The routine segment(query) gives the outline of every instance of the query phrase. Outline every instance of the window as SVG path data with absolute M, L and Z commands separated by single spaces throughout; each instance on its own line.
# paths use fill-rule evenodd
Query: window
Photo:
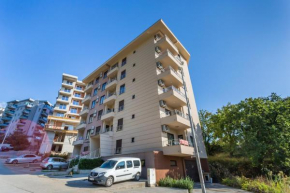
M 102 84 L 102 90 L 100 91 L 104 91 L 106 87 L 107 82 L 106 82 Z
M 170 166 L 177 166 L 177 161 L 175 160 L 170 160 Z
M 91 123 L 92 123 L 93 119 L 93 115 L 92 113 L 89 117 L 89 118 L 88 122 Z
M 77 97 L 81 97 L 81 94 L 77 93 L 75 93 L 74 96 Z
M 80 102 L 78 101 L 73 100 L 73 105 L 80 105 Z
M 95 99 L 93 102 L 92 100 L 91 109 L 93 109 L 95 107 L 96 101 Z
M 135 99 L 135 95 L 132 95 L 132 99 Z
M 95 84 L 98 84 L 99 82 L 99 77 L 97 77 L 95 81 Z
M 62 96 L 62 100 L 68 101 L 68 97 L 66 96 Z
M 136 168 L 140 167 L 140 161 L 138 160 L 133 160 L 134 166 L 134 167 L 138 167 Z
M 120 95 L 124 93 L 125 91 L 125 84 L 124 84 L 120 86 L 120 92 L 119 93 Z
M 72 85 L 72 82 L 70 81 L 66 81 L 66 84 L 71 85 Z
M 84 147 L 83 151 L 85 152 L 89 150 L 89 146 L 85 146 L 87 147 Z
M 134 63 L 133 66 L 134 67 L 137 65 Z
M 135 138 L 133 138 L 135 137 L 131 138 L 131 143 L 134 143 L 135 142 Z
M 141 166 L 144 167 L 145 167 L 145 159 L 141 160 Z
M 134 50 L 133 53 L 134 54 L 137 52 Z
M 75 108 L 71 108 L 70 112 L 73 113 L 77 113 L 77 109 Z
M 66 105 L 64 104 L 60 104 L 59 107 L 59 109 L 66 109 Z
M 125 78 L 126 76 L 126 70 L 123 70 L 121 73 L 121 79 L 120 77 L 121 80 Z
M 103 95 L 102 97 L 101 95 L 100 101 L 100 105 L 103 104 L 103 103 L 105 99 L 105 95 Z
M 72 91 L 70 89 L 66 89 L 65 87 L 64 92 L 70 93 Z
M 118 131 L 122 130 L 123 126 L 123 118 L 119 119 L 118 120 L 117 131 Z
M 135 82 L 135 78 L 133 78 L 132 82 Z
M 124 66 L 126 64 L 127 60 L 125 57 L 122 61 L 121 66 Z
M 88 140 L 90 135 L 90 130 L 87 130 L 86 134 L 86 138 L 84 139 Z
M 132 161 L 126 161 L 127 167 L 128 168 L 132 168 L 133 166 L 133 165 Z
M 103 113 L 103 110 L 99 110 L 101 111 L 98 111 L 98 115 L 97 119 L 100 120 Z
M 124 110 L 124 100 L 120 101 L 119 102 L 119 106 L 118 110 L 119 112 Z
M 97 95 L 98 89 L 99 88 L 95 88 L 93 92 L 93 96 Z
M 57 113 L 56 116 L 59 117 L 64 117 L 64 113 Z
M 99 134 L 100 130 L 101 130 L 101 126 L 97 126 L 99 127 L 96 127 L 95 132 L 95 134 Z
M 82 90 L 82 87 L 80 86 L 76 86 L 77 91 L 78 90 Z
M 119 169 L 124 169 L 125 167 L 125 161 L 122 161 L 118 163 L 116 167 L 117 171 Z
M 107 78 L 107 75 L 108 71 L 105 71 L 104 74 L 103 79 Z
M 133 120 L 135 118 L 135 114 L 133 114 L 132 117 Z

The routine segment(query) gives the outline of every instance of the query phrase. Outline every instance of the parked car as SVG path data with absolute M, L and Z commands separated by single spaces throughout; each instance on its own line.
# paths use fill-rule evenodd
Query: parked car
M 1 147 L 5 147 L 9 149 L 9 150 L 13 150 L 14 148 L 9 144 L 3 144 L 1 145 L 0 146 Z
M 6 146 L 2 146 L 0 149 L 1 152 L 9 151 L 10 149 L 7 147 Z
M 47 170 L 56 169 L 67 169 L 68 167 L 68 163 L 65 159 L 57 157 L 48 157 L 46 158 L 41 162 L 40 167 L 43 169 L 49 169 Z
M 19 163 L 36 163 L 41 161 L 41 157 L 33 154 L 23 154 L 25 155 L 21 155 L 17 157 L 9 158 L 6 160 L 6 163 L 18 164 Z
M 97 184 L 105 185 L 107 187 L 111 187 L 113 183 L 123 181 L 134 179 L 137 181 L 141 180 L 140 179 L 141 173 L 141 162 L 139 158 L 111 158 L 113 159 L 109 159 L 105 162 L 99 167 L 92 170 L 88 177 L 88 181 Z

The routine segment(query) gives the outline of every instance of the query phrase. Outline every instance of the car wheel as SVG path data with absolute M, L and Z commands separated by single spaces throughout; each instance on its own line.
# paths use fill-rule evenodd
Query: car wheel
M 52 170 L 53 168 L 53 166 L 52 165 L 48 165 L 47 168 L 48 170 Z
M 14 160 L 13 159 L 12 164 L 18 164 L 18 160 Z
M 139 181 L 140 179 L 140 173 L 138 172 L 135 176 L 135 181 Z
M 112 176 L 109 176 L 107 180 L 106 181 L 105 186 L 107 187 L 111 187 L 113 183 L 114 180 Z
M 37 160 L 33 160 L 33 163 L 37 163 L 39 161 Z

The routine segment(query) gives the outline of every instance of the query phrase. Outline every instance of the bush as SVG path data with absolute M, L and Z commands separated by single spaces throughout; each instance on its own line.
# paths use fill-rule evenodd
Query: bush
M 66 160 L 68 159 L 69 155 L 64 153 L 65 154 L 50 154 L 49 157 L 58 157 L 62 158 Z
M 194 183 L 189 177 L 178 179 L 174 179 L 167 176 L 168 177 L 166 177 L 162 179 L 160 179 L 159 183 L 158 181 L 158 185 L 164 187 L 170 187 L 186 189 L 190 190 L 193 189 Z
M 79 162 L 79 158 L 74 158 L 76 159 L 72 159 L 69 164 L 69 168 L 71 168 L 78 164 Z
M 253 192 L 258 193 L 290 193 L 290 186 L 289 188 L 290 183 L 290 179 L 286 176 L 283 175 L 283 173 L 279 173 L 278 175 L 274 176 L 274 180 L 271 178 L 259 177 L 254 179 L 250 179 L 243 177 L 236 177 L 226 178 L 222 180 L 222 183 L 229 186 L 234 187 Z
M 93 169 L 100 166 L 104 161 L 100 158 L 97 158 L 93 159 L 80 159 L 79 164 L 79 169 Z

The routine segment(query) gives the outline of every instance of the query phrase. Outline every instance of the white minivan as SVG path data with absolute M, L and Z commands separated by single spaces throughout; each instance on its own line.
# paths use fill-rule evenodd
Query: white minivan
M 97 184 L 105 185 L 106 187 L 110 187 L 113 183 L 123 181 L 134 179 L 137 181 L 141 180 L 140 179 L 141 171 L 141 162 L 139 158 L 121 157 L 119 158 L 115 158 L 109 159 L 106 161 L 99 167 L 92 170 L 88 177 L 88 181 Z

